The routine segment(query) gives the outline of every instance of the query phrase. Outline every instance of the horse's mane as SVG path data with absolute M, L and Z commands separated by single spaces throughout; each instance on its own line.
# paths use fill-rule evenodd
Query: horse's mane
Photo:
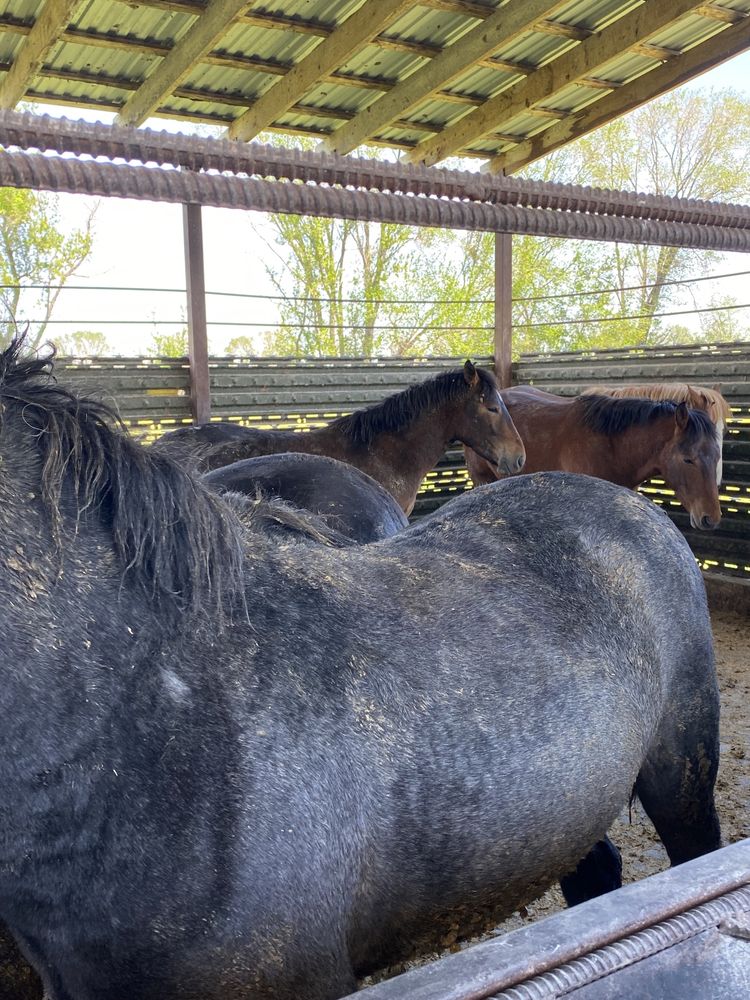
M 617 398 L 630 397 L 637 397 L 660 401 L 685 402 L 690 408 L 706 411 L 714 424 L 721 421 L 725 424 L 731 416 L 731 409 L 726 400 L 717 389 L 676 382 L 617 386 L 613 387 L 595 387 L 585 390 L 585 395 L 598 394 Z
M 219 491 L 219 495 L 236 511 L 240 520 L 246 527 L 277 538 L 282 541 L 312 541 L 325 545 L 338 548 L 352 547 L 356 544 L 349 538 L 328 525 L 322 516 L 303 509 L 298 508 L 278 497 L 264 495 L 259 489 L 254 497 L 231 491 Z
M 426 410 L 430 410 L 460 397 L 470 390 L 462 369 L 439 374 L 422 382 L 414 384 L 374 405 L 353 412 L 332 422 L 329 426 L 337 428 L 358 446 L 368 447 L 378 434 L 398 431 L 409 425 L 416 417 Z M 492 373 L 476 366 L 476 371 L 488 393 L 497 391 L 498 385 Z
M 41 495 L 51 519 L 53 538 L 58 549 L 62 544 L 62 504 L 67 482 L 73 487 L 78 527 L 86 513 L 96 511 L 112 534 L 114 548 L 127 574 L 146 588 L 156 602 L 180 611 L 220 612 L 230 594 L 239 592 L 243 584 L 244 529 L 232 508 L 168 456 L 142 446 L 127 435 L 116 413 L 103 402 L 81 396 L 56 383 L 53 373 L 54 350 L 42 357 L 22 357 L 23 338 L 18 338 L 0 356 L 0 401 L 6 414 L 9 403 L 21 411 L 19 416 L 36 435 L 43 462 Z
M 622 398 L 592 393 L 585 393 L 575 398 L 574 405 L 582 409 L 584 425 L 597 432 L 610 436 L 618 435 L 635 426 L 644 426 L 661 417 L 673 416 L 679 404 L 669 400 L 656 400 L 627 397 Z M 704 410 L 688 409 L 688 420 L 684 435 L 685 442 L 690 442 L 702 436 L 715 437 L 715 426 Z

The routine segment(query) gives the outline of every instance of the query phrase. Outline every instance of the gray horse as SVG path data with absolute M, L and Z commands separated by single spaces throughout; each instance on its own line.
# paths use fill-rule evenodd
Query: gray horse
M 0 784 L 0 914 L 41 976 L 50 1000 L 332 1000 L 354 990 L 358 975 L 412 952 L 440 926 L 480 907 L 506 914 L 576 867 L 601 838 L 635 789 L 675 864 L 720 846 L 713 791 L 718 756 L 718 696 L 703 583 L 688 546 L 663 514 L 636 494 L 602 481 L 562 472 L 521 477 L 465 494 L 424 523 L 367 546 L 325 544 L 313 515 L 295 515 L 287 532 L 275 530 L 285 511 L 269 503 L 221 498 L 173 461 L 113 430 L 107 409 L 53 384 L 45 360 L 20 361 L 16 344 L 0 358 Z

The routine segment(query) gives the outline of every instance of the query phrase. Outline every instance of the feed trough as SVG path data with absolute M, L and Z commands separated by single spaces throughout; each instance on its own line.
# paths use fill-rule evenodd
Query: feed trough
M 566 995 L 578 1000 L 614 1000 L 625 996 L 646 1000 L 739 1000 L 750 996 L 750 838 L 730 846 L 512 932 L 381 983 L 356 994 L 357 1000 L 546 1000 Z

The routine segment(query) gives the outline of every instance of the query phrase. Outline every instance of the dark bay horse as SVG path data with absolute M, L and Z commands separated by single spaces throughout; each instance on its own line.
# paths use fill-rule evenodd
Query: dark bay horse
M 721 455 L 727 422 L 732 416 L 731 407 L 718 388 L 701 386 L 677 382 L 616 385 L 612 387 L 600 387 L 589 389 L 588 394 L 597 393 L 619 398 L 636 396 L 661 401 L 684 402 L 689 408 L 706 411 L 715 428 L 720 454 L 716 472 L 717 485 L 721 485 L 723 472 Z
M 572 398 L 560 397 L 529 386 L 518 386 L 502 391 L 502 396 L 524 442 L 526 453 L 525 472 L 559 470 L 588 474 L 634 489 L 655 475 L 663 479 L 689 513 L 692 528 L 712 529 L 718 526 L 721 516 L 717 480 L 721 449 L 716 427 L 704 411 L 689 408 L 686 404 L 640 398 L 617 398 L 596 394 L 586 394 Z M 465 448 L 466 463 L 474 484 L 494 482 L 499 474 L 471 449 Z
M 51 383 L 47 361 L 19 359 L 16 344 L 0 358 L 0 915 L 42 977 L 49 1000 L 332 1000 L 354 990 L 357 976 L 409 953 L 469 908 L 508 913 L 589 856 L 588 882 L 597 883 L 597 844 L 635 789 L 675 864 L 719 847 L 720 833 L 712 795 L 718 759 L 718 699 L 710 626 L 701 575 L 685 541 L 663 513 L 639 495 L 590 477 L 556 473 L 515 478 L 463 495 L 420 524 L 372 545 L 327 544 L 318 519 L 266 502 L 217 494 L 176 462 L 113 428 L 109 410 Z
M 253 496 L 259 494 L 267 498 L 277 497 L 299 508 L 320 515 L 327 525 L 353 541 L 364 543 L 389 537 L 409 525 L 406 516 L 394 498 L 373 479 L 352 466 L 328 457 L 301 453 L 281 453 L 243 460 L 205 474 L 202 479 L 213 489 L 223 492 L 237 492 Z
M 508 473 L 519 471 L 524 461 L 524 447 L 501 399 L 493 373 L 467 362 L 462 369 L 447 372 L 410 387 L 373 406 L 355 412 L 308 433 L 252 429 L 230 424 L 211 424 L 196 428 L 182 428 L 164 435 L 156 446 L 174 454 L 208 445 L 200 459 L 203 469 L 215 469 L 248 457 L 281 452 L 306 452 L 335 458 L 361 469 L 391 493 L 408 515 L 413 508 L 419 487 L 426 474 L 433 469 L 453 439 L 472 447 L 490 465 Z M 218 444 L 216 436 L 226 433 L 228 440 Z

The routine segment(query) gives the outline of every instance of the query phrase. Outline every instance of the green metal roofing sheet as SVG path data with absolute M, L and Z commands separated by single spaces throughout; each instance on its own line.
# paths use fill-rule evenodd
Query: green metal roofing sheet
M 308 57 L 336 31 L 346 32 L 349 17 L 364 6 L 372 9 L 372 32 L 344 48 L 344 58 L 298 92 L 267 125 L 278 130 L 326 135 L 345 124 L 425 67 L 442 50 L 451 48 L 485 22 L 481 16 L 506 7 L 513 16 L 529 0 L 423 0 L 405 4 L 389 22 L 381 17 L 382 0 L 268 0 L 249 4 L 225 29 L 207 57 L 198 60 L 158 103 L 157 114 L 221 123 L 231 122 L 283 81 L 285 73 Z M 200 26 L 206 0 L 150 0 L 139 4 L 116 0 L 85 0 L 75 9 L 71 24 L 60 25 L 55 42 L 43 55 L 41 72 L 26 82 L 26 96 L 58 103 L 118 109 L 162 64 L 164 56 Z M 669 8 L 676 0 L 574 0 L 566 4 L 550 3 L 546 16 L 486 53 L 481 62 L 455 66 L 443 84 L 429 92 L 415 90 L 413 103 L 370 132 L 368 139 L 411 147 L 472 114 L 475 104 L 521 85 L 532 70 L 563 57 L 592 32 L 613 30 L 620 18 L 635 9 Z M 666 50 L 663 58 L 648 50 L 627 49 L 591 71 L 591 77 L 627 87 L 637 78 L 648 100 L 648 74 L 674 52 L 675 72 L 679 71 L 680 55 L 727 30 L 727 56 L 750 45 L 750 0 L 719 0 L 700 4 L 645 40 Z M 0 14 L 0 87 L 10 65 L 34 36 L 30 32 L 44 7 L 44 0 L 7 0 Z M 549 127 L 556 120 L 525 111 L 472 138 L 463 149 L 490 157 L 508 148 L 509 133 L 522 140 Z M 611 92 L 575 78 L 540 100 L 539 107 L 572 114 Z M 487 65 L 490 56 L 521 65 L 521 71 Z

